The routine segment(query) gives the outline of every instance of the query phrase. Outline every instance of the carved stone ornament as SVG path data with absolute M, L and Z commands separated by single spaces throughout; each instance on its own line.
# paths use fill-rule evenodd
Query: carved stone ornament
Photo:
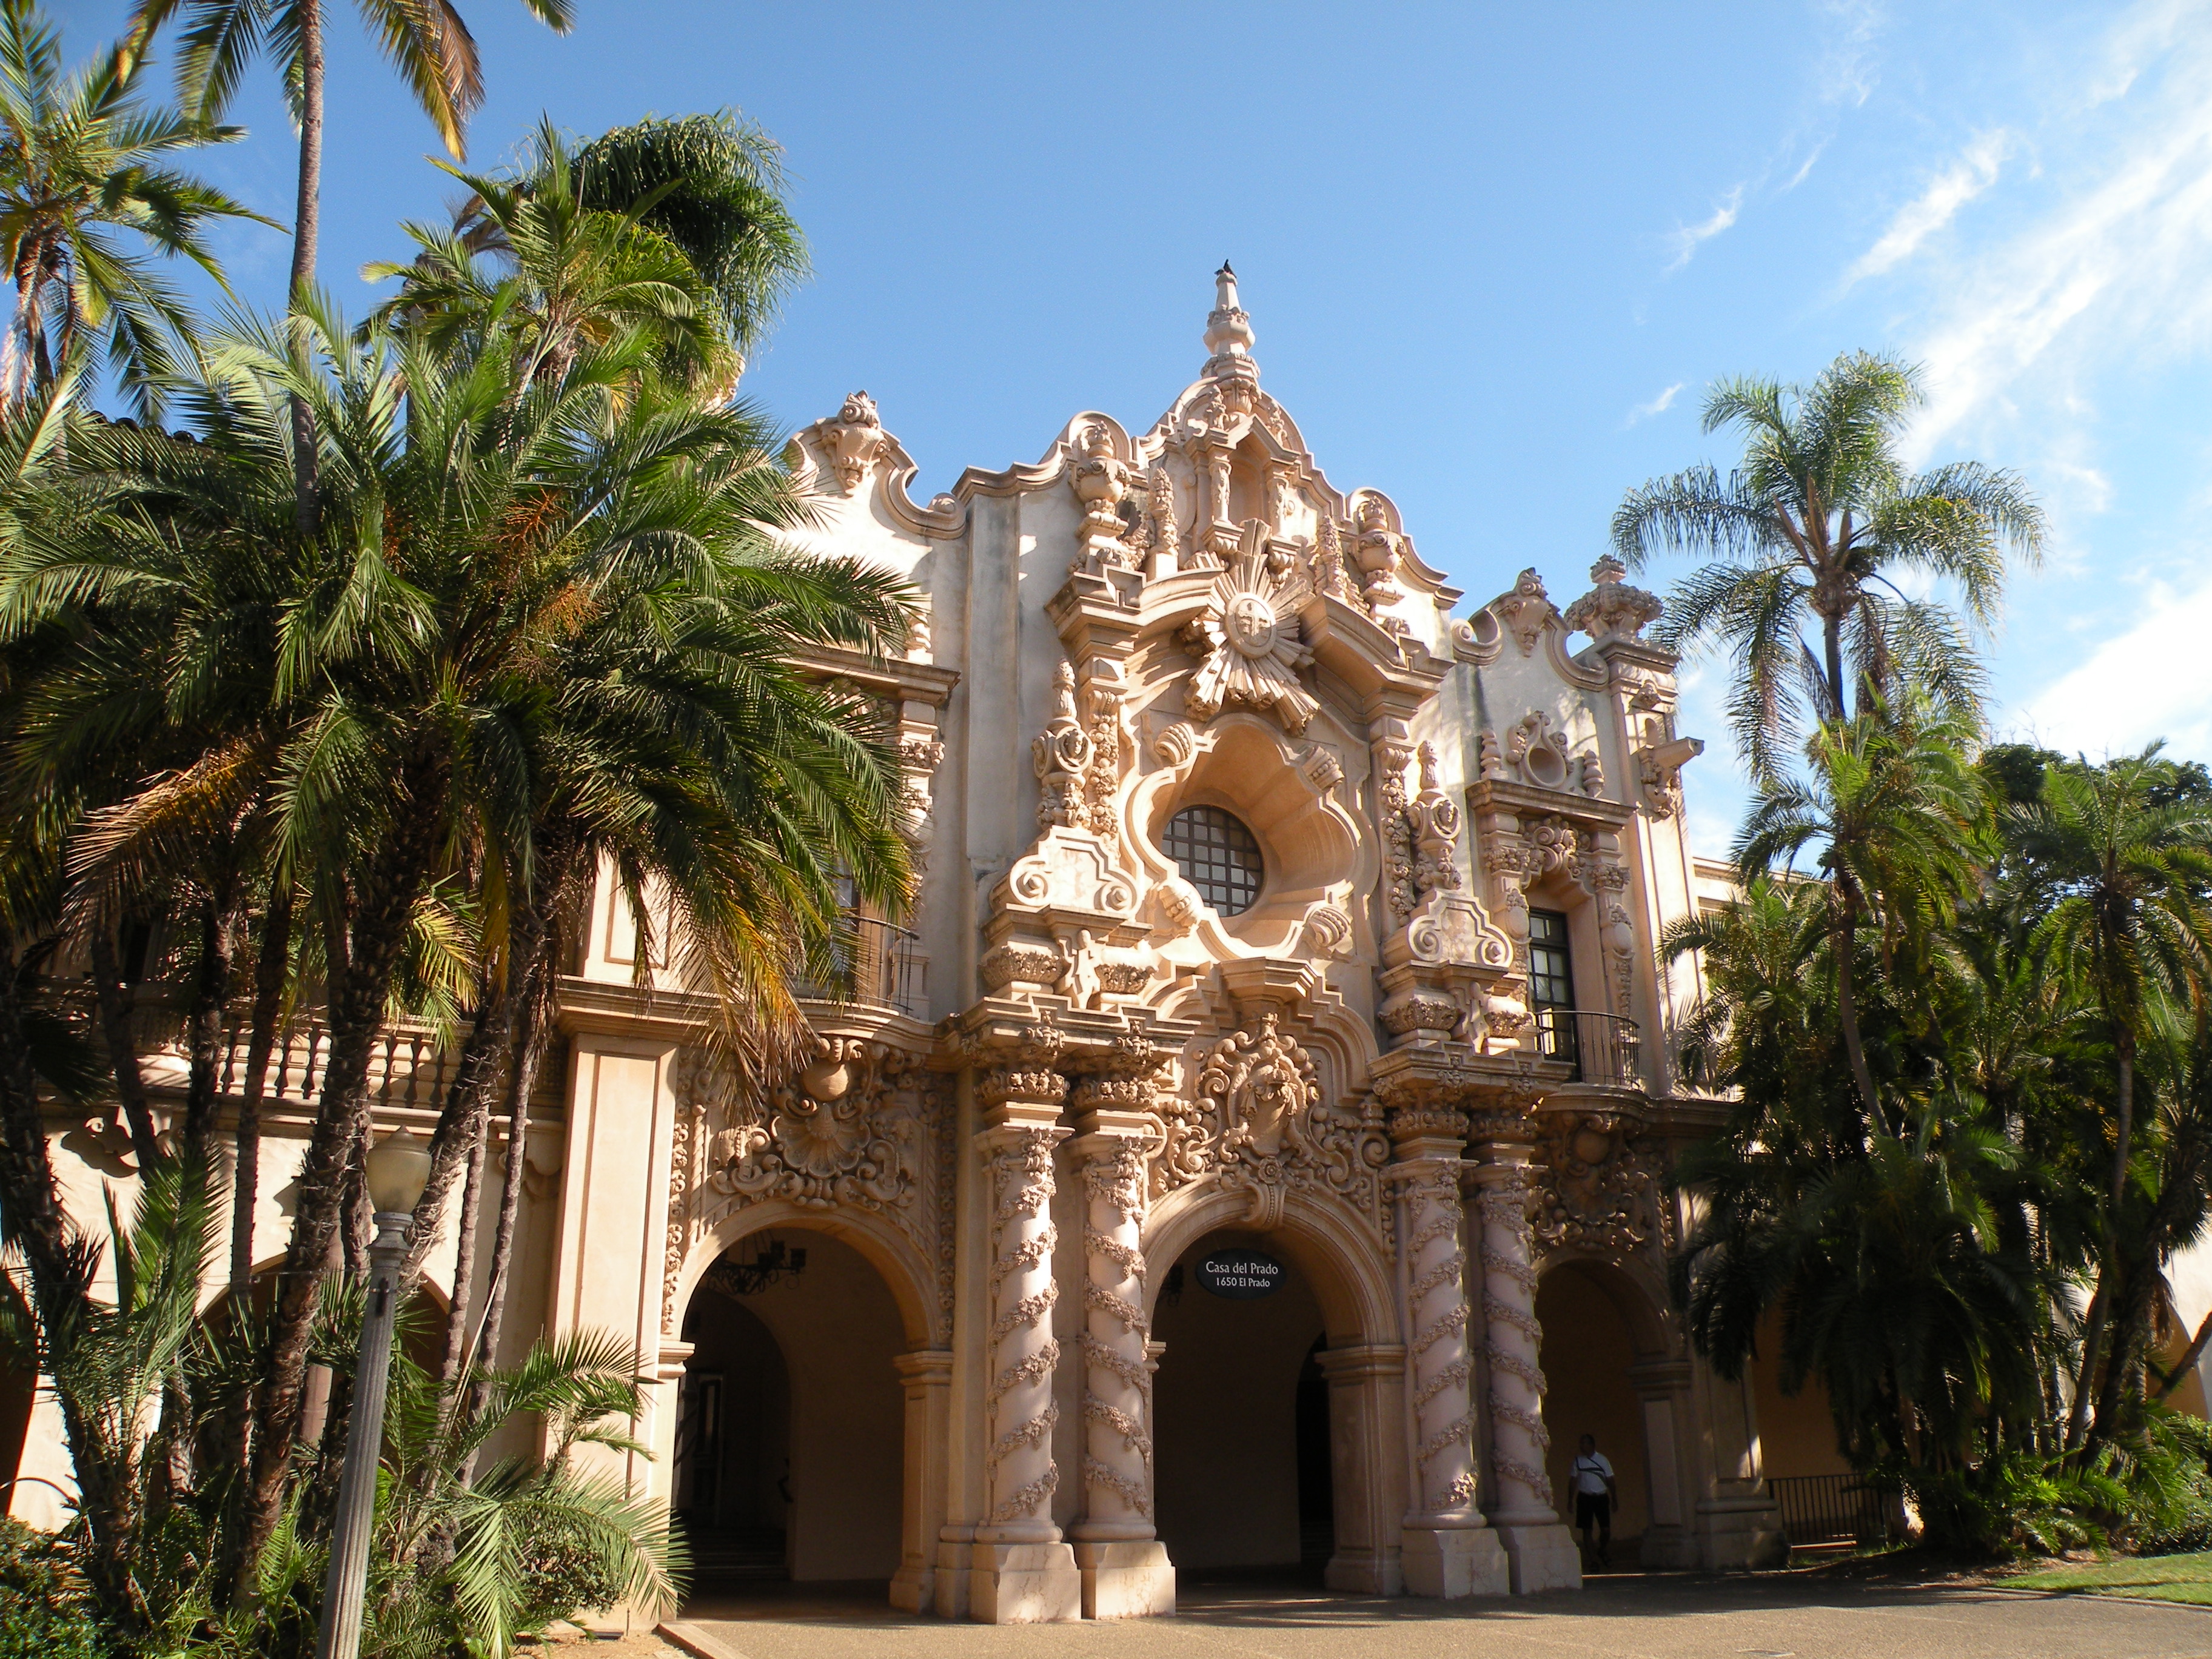
M 1133 568 L 1137 556 L 1126 542 L 1132 527 L 1121 511 L 1129 492 L 1133 470 L 1115 456 L 1110 433 L 1103 423 L 1093 422 L 1085 431 L 1079 451 L 1070 467 L 1070 483 L 1085 514 L 1079 534 L 1085 568 Z
M 1594 589 L 1571 603 L 1562 616 L 1566 628 L 1588 633 L 1595 642 L 1638 639 L 1644 628 L 1657 619 L 1664 611 L 1662 602 L 1651 592 L 1625 584 L 1626 567 L 1618 558 L 1607 554 L 1590 568 Z
M 887 1044 L 846 1037 L 824 1037 L 800 1071 L 762 1097 L 738 1087 L 727 1064 L 702 1048 L 681 1050 L 671 1071 L 679 1120 L 672 1156 L 664 1326 L 673 1327 L 675 1284 L 686 1251 L 734 1208 L 776 1199 L 813 1211 L 849 1208 L 880 1214 L 909 1238 L 924 1260 L 941 1265 L 941 1316 L 949 1333 L 951 1286 L 951 1116 L 941 1089 L 917 1056 Z
M 1241 706 L 1273 714 L 1292 735 L 1302 733 L 1320 707 L 1298 678 L 1297 670 L 1312 659 L 1303 641 L 1297 609 L 1307 594 L 1306 580 L 1292 562 L 1265 554 L 1249 533 L 1219 579 L 1209 607 L 1186 632 L 1186 637 L 1205 659 L 1185 691 L 1184 706 L 1194 717 L 1209 721 L 1228 707 Z
M 1542 637 L 1544 628 L 1558 615 L 1535 569 L 1531 568 L 1521 572 L 1512 590 L 1492 602 L 1490 608 L 1504 620 L 1523 657 L 1532 655 Z
M 1618 1261 L 1654 1244 L 1663 1249 L 1674 1244 L 1671 1212 L 1662 1191 L 1663 1156 L 1656 1144 L 1634 1134 L 1635 1120 L 1615 1113 L 1565 1112 L 1540 1114 L 1539 1166 L 1533 1224 L 1534 1238 L 1545 1248 L 1600 1255 Z
M 863 390 L 848 396 L 836 418 L 819 426 L 823 443 L 844 491 L 849 495 L 855 490 L 882 449 L 884 435 L 873 400 Z
M 1524 781 L 1536 787 L 1554 790 L 1570 790 L 1577 775 L 1577 765 L 1570 755 L 1565 736 L 1553 726 L 1548 713 L 1533 709 L 1513 726 L 1504 741 L 1503 759 L 1508 767 L 1517 769 Z
M 1164 1192 L 1211 1175 L 1224 1187 L 1247 1194 L 1249 1218 L 1263 1230 L 1279 1225 L 1285 1196 L 1294 1190 L 1349 1203 L 1387 1250 L 1390 1248 L 1381 1171 L 1389 1158 L 1389 1144 L 1376 1105 L 1357 1112 L 1330 1100 L 1310 1056 L 1268 1009 L 1249 1026 L 1211 1044 L 1198 1068 L 1194 1097 L 1164 1097 L 1158 1103 L 1164 1133 L 1152 1173 L 1155 1192 Z

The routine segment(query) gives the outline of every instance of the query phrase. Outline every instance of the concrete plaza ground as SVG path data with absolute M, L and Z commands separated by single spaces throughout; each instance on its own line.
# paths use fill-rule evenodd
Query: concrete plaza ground
M 1856 1583 L 1787 1573 L 1753 1577 L 1614 1576 L 1594 1579 L 1584 1591 L 1508 1601 L 1457 1602 L 1338 1597 L 1280 1585 L 1191 1586 L 1174 1619 L 997 1628 L 912 1618 L 840 1593 L 697 1601 L 667 1633 L 702 1659 L 2200 1659 L 2212 1652 L 2212 1610 L 2079 1596 L 2051 1597 L 1970 1587 Z

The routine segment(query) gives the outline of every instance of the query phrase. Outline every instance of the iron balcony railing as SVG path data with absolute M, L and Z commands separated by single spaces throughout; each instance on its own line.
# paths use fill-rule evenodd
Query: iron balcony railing
M 802 1000 L 849 1006 L 880 1008 L 919 1017 L 925 993 L 918 935 L 909 929 L 872 918 L 848 915 L 831 948 L 831 967 L 825 977 L 804 982 L 798 992 Z
M 1785 1535 L 1792 1547 L 1847 1543 L 1868 1546 L 1881 1544 L 1887 1532 L 1883 1494 L 1866 1486 L 1856 1474 L 1826 1474 L 1790 1477 L 1769 1477 L 1768 1485 L 1779 1509 Z
M 1634 1020 L 1601 1013 L 1558 1008 L 1543 1008 L 1537 1013 L 1537 1051 L 1547 1058 L 1566 1060 L 1573 1068 L 1571 1081 L 1592 1085 L 1632 1089 L 1642 1087 L 1639 1030 Z

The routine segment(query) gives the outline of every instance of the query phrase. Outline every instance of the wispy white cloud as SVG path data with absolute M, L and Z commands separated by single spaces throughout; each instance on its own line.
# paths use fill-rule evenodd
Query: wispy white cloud
M 1738 221 L 1746 185 L 1740 183 L 1730 189 L 1708 218 L 1694 225 L 1678 227 L 1667 240 L 1674 254 L 1665 269 L 1669 274 L 1687 265 L 1702 244 L 1724 233 Z
M 1825 21 L 1815 77 L 1824 103 L 1864 105 L 1876 82 L 1875 43 L 1886 20 L 1884 9 L 1874 0 L 1824 0 L 1818 9 Z
M 1640 422 L 1662 413 L 1671 407 L 1685 383 L 1679 380 L 1666 387 L 1653 398 L 1632 409 L 1624 424 L 1624 428 L 1636 425 Z
M 2212 754 L 2212 654 L 2203 648 L 2212 630 L 2212 581 L 2183 592 L 2154 582 L 2142 594 L 2134 626 L 2107 638 L 2075 666 L 2022 701 L 2027 729 L 2049 747 L 2095 757 L 2133 751 L 2161 737 L 2181 756 Z
M 1962 208 L 1996 183 L 2003 162 L 2014 147 L 2014 136 L 2002 128 L 1978 136 L 1955 162 L 1940 172 L 1917 197 L 1897 211 L 1884 233 L 1848 270 L 1843 283 L 1846 288 L 1867 277 L 1886 272 L 1909 258 L 1928 238 L 1948 224 Z
M 2075 383 L 2122 364 L 2170 362 L 2212 339 L 2212 105 L 2202 90 L 2212 70 L 2212 12 L 2200 1 L 2166 0 L 2135 9 L 2112 33 L 2093 96 L 2061 113 L 2038 142 L 2060 184 L 2046 205 L 2029 200 L 2009 233 L 1931 271 L 1934 289 L 1948 297 L 1914 352 L 1927 366 L 1932 401 L 1913 432 L 1912 448 L 1923 456 L 1965 424 L 1996 414 L 2027 427 L 2072 421 L 2068 407 Z

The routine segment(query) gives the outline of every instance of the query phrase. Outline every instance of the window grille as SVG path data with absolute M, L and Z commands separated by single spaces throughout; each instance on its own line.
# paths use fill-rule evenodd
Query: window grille
M 1259 846 L 1249 830 L 1234 816 L 1219 808 L 1204 805 L 1183 809 L 1170 819 L 1163 839 L 1163 849 L 1174 859 L 1181 873 L 1218 915 L 1235 915 L 1249 908 L 1255 902 L 1265 875 Z

